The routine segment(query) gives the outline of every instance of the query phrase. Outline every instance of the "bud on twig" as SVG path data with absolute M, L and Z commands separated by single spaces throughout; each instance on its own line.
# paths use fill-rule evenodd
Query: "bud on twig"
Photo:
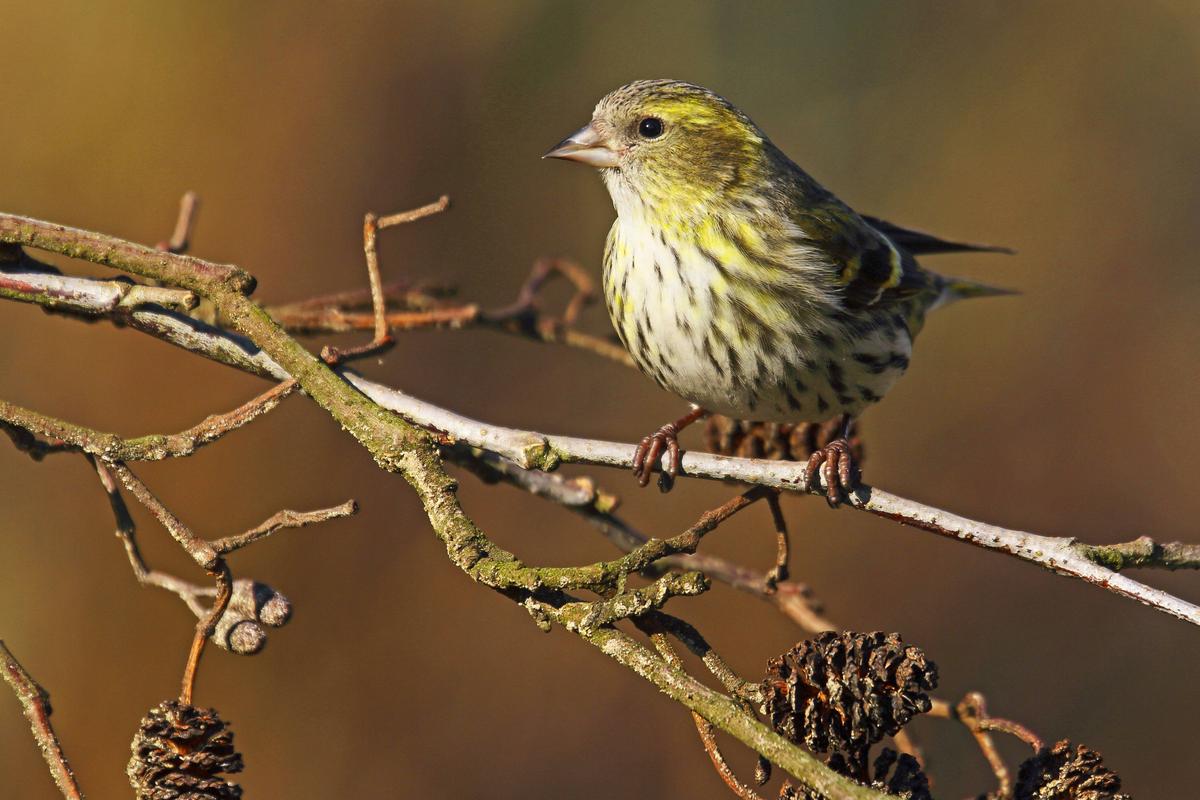
M 292 611 L 291 602 L 267 584 L 246 579 L 240 579 L 235 581 L 232 595 L 228 607 L 217 623 L 212 639 L 219 647 L 241 655 L 253 655 L 261 651 L 267 643 L 268 636 L 263 626 L 281 627 L 289 621 Z

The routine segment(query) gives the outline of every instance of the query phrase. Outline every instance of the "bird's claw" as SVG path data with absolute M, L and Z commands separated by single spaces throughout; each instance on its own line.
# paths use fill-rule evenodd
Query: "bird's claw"
M 645 487 L 649 482 L 652 472 L 664 450 L 667 454 L 667 464 L 659 475 L 658 486 L 663 493 L 668 492 L 673 487 L 674 479 L 678 474 L 681 466 L 681 452 L 678 441 L 678 426 L 673 422 L 661 427 L 654 433 L 643 438 L 636 449 L 633 460 L 633 472 L 640 486 Z
M 858 484 L 858 470 L 854 460 L 849 442 L 844 438 L 838 438 L 812 453 L 804 469 L 802 486 L 806 490 L 811 489 L 818 474 L 825 489 L 826 499 L 830 506 L 835 508 L 844 500 L 852 500 Z

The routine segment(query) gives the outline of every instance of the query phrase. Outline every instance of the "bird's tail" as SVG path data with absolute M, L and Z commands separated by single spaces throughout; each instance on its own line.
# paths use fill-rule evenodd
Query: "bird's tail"
M 990 285 L 970 279 L 949 277 L 944 277 L 942 283 L 941 293 L 930 308 L 932 310 L 956 301 L 969 298 L 1020 294 L 1019 291 Z

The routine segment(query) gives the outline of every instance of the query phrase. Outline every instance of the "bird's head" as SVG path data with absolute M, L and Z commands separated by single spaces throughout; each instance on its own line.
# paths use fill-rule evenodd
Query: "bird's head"
M 610 93 L 597 104 L 590 123 L 563 140 L 543 156 L 577 161 L 600 169 L 620 213 L 623 203 L 637 201 L 666 207 L 703 204 L 718 195 L 753 182 L 763 162 L 767 139 L 752 121 L 725 99 L 702 87 L 674 80 L 645 80 L 631 83 Z

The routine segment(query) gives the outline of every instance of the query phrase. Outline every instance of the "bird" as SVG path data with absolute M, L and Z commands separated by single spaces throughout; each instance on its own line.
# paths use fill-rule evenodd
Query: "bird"
M 975 251 L 1012 253 L 1008 248 L 947 240 L 855 212 L 784 154 L 744 112 L 709 89 L 675 79 L 636 80 L 609 93 L 596 105 L 589 123 L 560 141 L 542 157 L 580 162 L 598 169 L 617 213 L 605 243 L 602 291 L 615 332 L 641 372 L 690 404 L 690 412 L 642 439 L 632 460 L 635 476 L 644 487 L 665 452 L 658 486 L 667 492 L 682 468 L 678 432 L 711 413 L 761 422 L 840 420 L 841 435 L 811 454 L 800 475 L 801 488 L 808 490 L 819 476 L 831 506 L 851 498 L 860 478 L 847 438 L 852 420 L 883 398 L 909 366 L 914 340 L 929 311 L 958 299 L 1014 293 L 971 280 L 941 276 L 918 265 L 916 256 Z

